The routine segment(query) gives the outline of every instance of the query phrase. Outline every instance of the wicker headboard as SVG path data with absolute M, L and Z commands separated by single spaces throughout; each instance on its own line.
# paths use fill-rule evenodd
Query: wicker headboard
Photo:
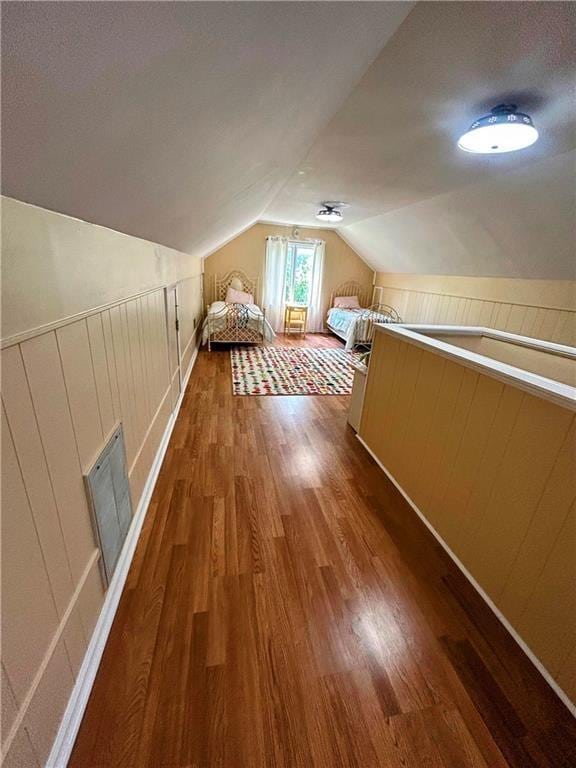
M 253 295 L 255 303 L 260 305 L 259 282 L 259 277 L 250 278 L 241 271 L 237 270 L 232 270 L 222 276 L 214 275 L 212 301 L 225 301 L 226 294 L 228 289 L 235 278 L 239 279 L 242 284 L 242 290 Z
M 334 307 L 334 301 L 335 297 L 346 296 L 358 296 L 359 303 L 363 307 L 369 307 L 371 303 L 373 290 L 371 286 L 363 285 L 355 281 L 350 281 L 343 283 L 333 290 L 330 299 L 330 307 Z

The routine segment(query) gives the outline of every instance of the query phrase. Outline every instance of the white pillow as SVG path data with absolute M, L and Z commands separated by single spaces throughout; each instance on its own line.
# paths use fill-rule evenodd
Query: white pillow
M 240 291 L 244 290 L 243 289 L 243 284 L 240 278 L 238 277 L 234 277 L 230 282 L 229 286 L 235 290 Z
M 254 304 L 254 300 L 253 295 L 233 288 L 230 286 L 227 290 L 226 298 L 225 299 L 226 303 Z
M 360 308 L 358 296 L 341 296 L 334 298 L 334 308 Z

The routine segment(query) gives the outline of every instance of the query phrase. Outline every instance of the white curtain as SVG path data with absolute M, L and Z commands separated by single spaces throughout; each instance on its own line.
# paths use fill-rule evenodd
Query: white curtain
M 266 317 L 274 330 L 282 332 L 283 328 L 287 247 L 288 243 L 287 238 L 277 237 L 267 237 L 264 289 L 263 296 L 263 305 L 266 309 Z
M 324 241 L 317 241 L 315 251 L 310 294 L 310 298 L 308 314 L 308 332 L 322 332 L 324 328 L 324 322 L 322 300 L 323 270 L 324 266 L 325 246 Z
M 286 265 L 289 239 L 281 237 L 267 237 L 263 300 L 263 305 L 266 309 L 266 318 L 276 332 L 282 332 L 284 321 Z M 308 332 L 322 332 L 324 325 L 322 301 L 322 291 L 325 245 L 324 241 L 315 241 L 315 248 L 308 311 Z

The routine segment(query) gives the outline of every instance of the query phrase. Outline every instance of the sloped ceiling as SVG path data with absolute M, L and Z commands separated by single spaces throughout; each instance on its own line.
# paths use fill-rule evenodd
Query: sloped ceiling
M 576 45 L 574 3 L 470 2 L 419 2 L 317 139 L 301 165 L 266 210 L 264 219 L 312 225 L 319 201 L 340 199 L 351 204 L 339 233 L 379 271 L 574 279 L 576 267 L 574 235 L 574 158 L 576 115 L 573 86 Z M 488 156 L 471 155 L 456 148 L 459 135 L 477 118 L 497 103 L 512 101 L 532 115 L 542 137 L 533 147 L 508 155 Z
M 2 47 L 2 182 L 5 195 L 201 256 L 255 221 L 306 153 L 315 139 L 411 8 L 413 3 L 142 2 L 20 2 L 3 4 Z
M 10 196 L 192 253 L 205 255 L 257 220 L 314 226 L 316 205 L 327 198 L 350 202 L 341 233 L 375 269 L 401 272 L 564 278 L 574 275 L 573 176 L 576 119 L 573 101 L 575 5 L 561 2 L 267 2 L 19 3 L 3 5 L 2 62 L 3 192 Z M 477 117 L 501 101 L 513 101 L 532 115 L 542 136 L 535 146 L 519 153 L 489 157 L 469 155 L 456 149 L 457 136 Z

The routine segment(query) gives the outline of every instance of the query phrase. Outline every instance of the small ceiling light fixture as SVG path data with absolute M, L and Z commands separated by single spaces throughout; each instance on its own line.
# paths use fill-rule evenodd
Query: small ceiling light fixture
M 513 104 L 502 104 L 493 108 L 490 114 L 480 118 L 473 123 L 468 131 L 459 138 L 458 145 L 462 150 L 473 153 L 495 154 L 516 151 L 530 146 L 535 143 L 539 135 L 530 116 L 517 111 L 517 106 Z
M 342 211 L 339 209 L 349 207 L 346 203 L 336 202 L 327 202 L 320 203 L 322 207 L 317 211 L 316 216 L 317 219 L 325 223 L 337 223 L 342 221 L 343 217 Z

